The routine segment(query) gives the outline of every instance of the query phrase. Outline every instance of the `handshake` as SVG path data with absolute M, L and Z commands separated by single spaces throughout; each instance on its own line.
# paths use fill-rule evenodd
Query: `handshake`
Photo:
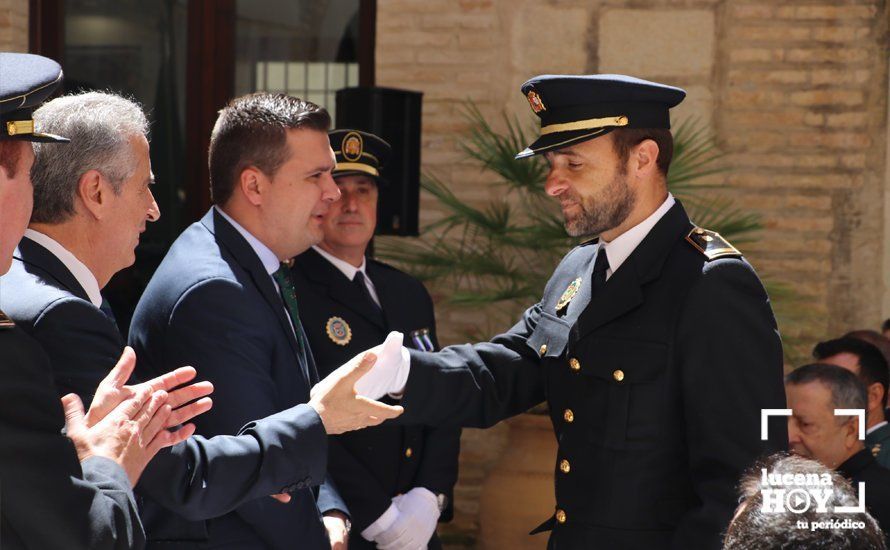
M 312 388 L 309 403 L 319 415 L 327 433 L 332 435 L 376 425 L 403 413 L 403 407 L 389 405 L 376 401 L 385 395 L 400 395 L 404 390 L 410 369 L 410 357 L 407 349 L 402 346 L 403 334 L 398 332 L 390 332 L 384 343 L 359 354 L 326 377 Z

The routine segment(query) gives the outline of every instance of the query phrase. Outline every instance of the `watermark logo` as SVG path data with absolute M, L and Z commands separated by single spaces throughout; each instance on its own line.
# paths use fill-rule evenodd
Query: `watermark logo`
M 865 482 L 859 482 L 857 504 L 853 506 L 831 506 L 829 503 L 835 493 L 831 474 L 812 474 L 774 473 L 762 468 L 761 476 L 762 512 L 779 514 L 789 512 L 797 514 L 812 512 L 819 514 L 860 514 L 865 512 Z M 809 521 L 803 518 L 797 521 L 796 527 L 800 529 L 818 530 L 823 529 L 865 529 L 865 523 L 851 518 L 840 519 L 834 517 L 821 521 Z M 792 409 L 761 409 L 761 440 L 768 440 L 768 421 L 770 417 L 780 416 L 791 417 Z M 858 417 L 859 439 L 865 440 L 865 411 L 861 409 L 834 409 L 834 416 L 854 416 Z

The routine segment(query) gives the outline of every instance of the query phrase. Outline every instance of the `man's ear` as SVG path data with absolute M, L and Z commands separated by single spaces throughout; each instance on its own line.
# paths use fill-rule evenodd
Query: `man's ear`
M 884 389 L 880 383 L 876 382 L 869 385 L 867 389 L 868 403 L 868 410 L 878 410 L 881 417 L 881 421 L 883 420 L 885 395 Z
M 853 448 L 860 442 L 859 437 L 859 425 L 860 421 L 858 416 L 853 416 L 844 424 L 843 433 L 846 446 L 849 450 Z
M 243 169 L 239 176 L 237 190 L 239 190 L 252 206 L 262 206 L 263 197 L 269 183 L 268 179 L 262 171 L 252 166 Z
M 659 152 L 659 148 L 656 142 L 651 139 L 645 139 L 634 147 L 630 157 L 632 169 L 641 176 L 647 177 L 657 172 L 657 160 Z
M 113 190 L 110 183 L 98 170 L 92 169 L 84 173 L 78 181 L 77 190 L 77 198 L 84 208 L 92 215 L 94 219 L 100 219 L 104 216 L 107 209 L 109 207 Z

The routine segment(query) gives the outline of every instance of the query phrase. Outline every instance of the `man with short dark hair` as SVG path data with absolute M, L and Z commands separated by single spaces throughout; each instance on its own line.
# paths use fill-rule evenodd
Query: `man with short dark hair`
M 147 120 L 139 104 L 111 93 L 89 92 L 56 98 L 34 112 L 35 121 L 50 132 L 71 136 L 80 147 L 58 147 L 48 144 L 37 147 L 33 172 L 35 204 L 31 222 L 16 252 L 12 268 L 2 279 L 1 307 L 48 352 L 59 393 L 75 392 L 87 403 L 91 403 L 96 386 L 107 374 L 125 346 L 112 315 L 105 313 L 101 291 L 115 273 L 133 263 L 140 232 L 161 215 L 152 195 L 153 177 L 150 164 Z M 267 418 L 253 419 L 238 435 L 221 435 L 211 438 L 193 437 L 154 458 L 137 488 L 150 545 L 159 540 L 167 545 L 182 539 L 199 539 L 205 535 L 205 520 L 225 514 L 241 504 L 276 493 L 305 477 L 311 461 L 304 457 L 305 411 L 296 406 Z M 206 397 L 192 406 L 208 406 Z
M 868 401 L 864 385 L 851 371 L 836 365 L 816 363 L 799 367 L 786 376 L 785 384 L 788 403 L 793 415 L 788 420 L 789 444 L 791 451 L 801 456 L 817 460 L 829 468 L 835 469 L 856 487 L 859 482 L 864 482 L 865 502 L 869 511 L 877 520 L 885 534 L 890 534 L 890 471 L 877 464 L 860 437 L 861 417 L 837 410 L 865 411 Z
M 890 424 L 886 421 L 885 408 L 890 373 L 886 360 L 877 347 L 859 338 L 845 337 L 818 343 L 814 348 L 813 355 L 819 362 L 843 367 L 857 376 L 867 390 L 866 435 L 865 445 L 871 451 L 877 462 L 886 468 L 890 468 Z
M 876 520 L 868 512 L 849 513 L 836 511 L 837 507 L 858 507 L 858 490 L 837 473 L 817 461 L 794 455 L 777 454 L 757 463 L 740 481 L 741 502 L 726 532 L 723 550 L 751 550 L 772 549 L 795 550 L 858 550 L 862 549 L 885 550 L 884 536 Z M 815 504 L 802 511 L 793 511 L 785 507 L 779 511 L 765 511 L 763 489 L 771 490 L 772 486 L 763 484 L 764 473 L 791 481 L 781 486 L 787 491 L 807 491 L 812 488 L 806 476 L 816 476 L 820 479 L 829 478 L 828 497 L 824 503 L 826 511 L 820 512 Z M 861 523 L 864 528 L 835 528 L 828 526 L 828 522 L 842 523 L 846 521 Z
M 291 494 L 290 503 L 261 497 L 209 522 L 206 542 L 192 544 L 247 549 L 318 549 L 345 546 L 349 527 L 346 507 L 326 476 L 327 435 L 378 424 L 401 413 L 401 408 L 356 397 L 353 382 L 371 367 L 375 358 L 369 355 L 324 380 L 309 397 L 318 376 L 300 319 L 297 301 L 285 262 L 322 239 L 321 219 L 340 192 L 330 175 L 336 163 L 326 133 L 331 119 L 323 107 L 282 94 L 257 93 L 232 100 L 220 113 L 210 139 L 209 161 L 214 207 L 177 238 L 148 285 L 136 309 L 130 331 L 130 341 L 140 355 L 142 373 L 163 373 L 170 364 L 192 364 L 213 383 L 218 406 L 197 423 L 198 433 L 207 436 L 236 433 L 247 423 L 295 406 L 301 410 L 302 458 L 306 464 L 306 476 L 280 490 Z

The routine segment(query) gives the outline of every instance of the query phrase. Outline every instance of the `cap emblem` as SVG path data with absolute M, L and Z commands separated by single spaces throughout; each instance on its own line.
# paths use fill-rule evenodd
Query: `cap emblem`
M 539 94 L 533 90 L 530 90 L 527 95 L 527 98 L 532 109 L 536 113 L 546 110 L 542 100 Z
M 342 148 L 343 157 L 349 161 L 356 161 L 362 156 L 363 150 L 363 141 L 361 135 L 354 132 L 350 132 L 344 137 Z

